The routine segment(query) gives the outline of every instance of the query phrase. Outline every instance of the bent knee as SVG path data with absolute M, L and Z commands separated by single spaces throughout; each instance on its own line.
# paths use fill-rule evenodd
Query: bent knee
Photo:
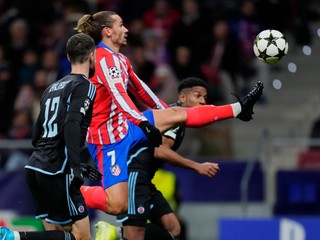
M 169 232 L 176 238 L 180 236 L 181 232 L 181 228 L 179 224 L 174 226 L 173 227 Z
M 120 201 L 108 202 L 107 207 L 107 213 L 114 215 L 118 215 L 123 213 L 127 211 L 128 205 L 127 200 L 124 200 Z

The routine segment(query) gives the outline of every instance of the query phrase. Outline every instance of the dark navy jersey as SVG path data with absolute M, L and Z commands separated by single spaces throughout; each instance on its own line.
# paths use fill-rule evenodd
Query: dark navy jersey
M 89 126 L 92 116 L 93 103 L 96 93 L 96 88 L 84 75 L 78 74 L 71 74 L 54 83 L 45 90 L 42 96 L 40 104 L 40 112 L 34 128 L 33 137 L 32 142 L 35 148 L 25 168 L 32 169 L 50 175 L 61 173 L 70 167 L 79 167 L 80 161 L 80 149 L 84 144 L 88 126 Z
M 154 157 L 154 148 L 146 146 L 138 146 L 130 150 L 129 154 L 128 169 L 130 171 L 141 171 L 149 175 L 150 179 L 152 179 L 156 171 L 163 165 L 163 161 Z M 170 138 L 174 140 L 174 145 L 172 146 L 172 150 L 177 150 L 181 144 L 185 134 L 185 128 L 184 124 L 179 126 L 171 129 L 164 133 L 163 135 Z M 180 106 L 177 104 L 173 104 L 172 106 Z

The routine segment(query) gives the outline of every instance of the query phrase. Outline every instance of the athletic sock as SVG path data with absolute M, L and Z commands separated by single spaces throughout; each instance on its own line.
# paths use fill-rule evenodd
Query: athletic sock
M 221 105 L 223 106 L 207 105 L 199 106 L 190 108 L 186 108 L 187 115 L 186 126 L 187 127 L 201 127 L 212 123 L 216 121 L 224 119 L 233 118 L 237 116 L 241 111 L 241 107 L 240 103 L 233 103 L 235 104 Z
M 51 230 L 53 231 L 47 231 L 29 232 L 19 232 L 20 238 L 20 240 L 27 240 L 31 239 L 34 240 L 44 240 L 42 239 L 51 240 L 76 240 L 75 236 L 72 233 L 63 231 L 55 230 Z
M 146 226 L 145 236 L 144 240 L 174 240 L 175 238 L 166 230 L 160 226 L 156 224 L 150 223 L 149 222 Z
M 100 210 L 104 212 L 105 213 L 107 212 L 106 205 L 108 196 L 104 189 L 100 186 L 81 186 L 80 190 L 85 200 L 86 205 L 91 208 Z
M 123 228 L 124 227 L 121 226 L 117 227 L 116 232 L 117 239 L 118 238 L 123 240 Z

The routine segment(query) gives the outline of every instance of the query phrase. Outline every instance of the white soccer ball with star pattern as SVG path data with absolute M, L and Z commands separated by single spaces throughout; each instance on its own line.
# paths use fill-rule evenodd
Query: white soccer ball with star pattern
M 281 59 L 287 55 L 289 46 L 287 41 L 283 34 L 280 31 L 272 29 L 268 29 L 261 32 L 257 35 L 254 41 L 253 48 L 254 53 L 258 59 L 266 63 L 270 64 L 274 64 L 278 63 Z

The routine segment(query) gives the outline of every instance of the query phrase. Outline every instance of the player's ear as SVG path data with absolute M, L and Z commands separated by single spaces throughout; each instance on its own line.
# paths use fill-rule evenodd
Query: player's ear
M 181 93 L 179 93 L 178 98 L 178 102 L 182 104 L 185 103 L 186 99 L 186 98 L 185 94 Z
M 70 58 L 68 53 L 67 55 L 67 58 L 70 63 Z
M 103 34 L 109 37 L 110 37 L 112 33 L 112 29 L 108 27 L 104 27 L 102 31 L 103 31 Z
M 91 52 L 89 56 L 89 60 L 93 62 L 95 62 L 95 51 L 93 52 Z

